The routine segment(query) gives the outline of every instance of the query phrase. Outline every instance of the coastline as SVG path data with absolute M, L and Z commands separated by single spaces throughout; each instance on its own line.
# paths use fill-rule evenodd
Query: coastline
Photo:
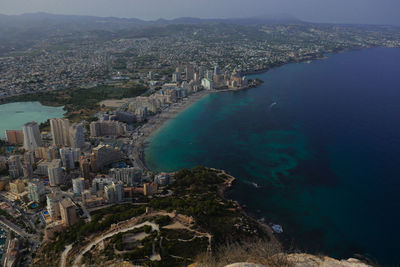
M 140 136 L 136 139 L 132 155 L 137 166 L 148 172 L 152 171 L 146 166 L 144 151 L 147 144 L 148 144 L 147 139 L 160 129 L 167 121 L 174 118 L 180 113 L 206 95 L 212 93 L 216 93 L 240 91 L 247 89 L 255 88 L 264 83 L 262 80 L 256 79 L 253 83 L 246 86 L 235 89 L 229 88 L 230 89 L 208 90 L 200 91 L 191 95 L 185 100 L 168 108 L 168 112 L 164 111 L 151 117 L 145 124 L 134 131 L 134 132 Z M 285 62 L 274 66 L 263 69 L 244 72 L 243 75 L 252 75 L 265 73 L 274 68 L 278 68 L 291 63 L 302 63 L 313 60 L 320 60 L 327 59 L 326 53 L 321 56 L 316 56 L 301 60 Z M 340 52 L 344 52 L 347 50 L 341 50 Z M 358 48 L 353 50 L 359 50 Z
M 144 170 L 150 172 L 151 170 L 147 166 L 145 162 L 144 154 L 144 150 L 147 144 L 147 139 L 155 133 L 169 120 L 175 118 L 179 114 L 196 102 L 201 99 L 205 96 L 213 92 L 213 91 L 202 90 L 191 95 L 182 101 L 178 103 L 172 105 L 165 110 L 153 116 L 142 126 L 141 126 L 133 131 L 139 136 L 135 141 L 132 155 L 137 165 Z

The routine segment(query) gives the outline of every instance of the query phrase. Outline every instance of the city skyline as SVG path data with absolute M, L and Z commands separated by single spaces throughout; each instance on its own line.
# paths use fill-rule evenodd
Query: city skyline
M 153 20 L 161 18 L 168 19 L 183 17 L 214 18 L 234 18 L 263 16 L 290 15 L 302 20 L 310 22 L 327 23 L 381 24 L 400 25 L 400 18 L 397 13 L 400 8 L 400 2 L 392 0 L 379 1 L 375 0 L 354 0 L 350 1 L 338 0 L 321 1 L 317 0 L 284 0 L 280 1 L 270 0 L 220 0 L 216 1 L 206 0 L 201 1 L 187 0 L 177 0 L 169 1 L 151 0 L 147 1 L 137 0 L 123 0 L 109 1 L 103 0 L 67 1 L 63 0 L 55 2 L 48 0 L 30 1 L 24 0 L 18 1 L 0 0 L 1 13 L 9 15 L 28 13 L 44 12 L 56 14 L 81 15 L 86 15 L 104 17 L 112 17 L 135 18 L 147 20 Z M 243 9 L 244 4 L 250 8 Z

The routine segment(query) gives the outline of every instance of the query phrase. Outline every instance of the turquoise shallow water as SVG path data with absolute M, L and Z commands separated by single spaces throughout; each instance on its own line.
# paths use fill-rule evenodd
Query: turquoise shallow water
M 56 107 L 44 106 L 37 102 L 15 102 L 17 103 L 12 103 L 0 105 L 0 137 L 3 138 L 5 137 L 5 130 L 21 130 L 24 123 L 31 121 L 35 121 L 39 123 L 45 122 L 47 119 L 54 118 L 58 118 L 62 117 L 65 112 L 62 107 Z
M 172 171 L 180 168 L 201 165 L 224 169 L 240 179 L 228 196 L 247 206 L 248 213 L 258 218 L 265 217 L 268 222 L 281 224 L 284 228 L 283 241 L 303 251 L 322 253 L 341 258 L 361 254 L 366 255 L 382 264 L 400 264 L 400 256 L 398 252 L 400 209 L 400 127 L 400 49 L 379 48 L 329 55 L 327 60 L 314 61 L 310 64 L 290 64 L 257 76 L 266 82 L 262 86 L 244 91 L 220 93 L 206 96 L 169 122 L 150 138 L 145 153 L 146 164 L 155 171 Z

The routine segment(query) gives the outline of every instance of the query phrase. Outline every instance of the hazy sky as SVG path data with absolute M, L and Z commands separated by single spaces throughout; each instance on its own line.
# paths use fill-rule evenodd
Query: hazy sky
M 246 17 L 267 14 L 290 14 L 306 21 L 325 22 L 352 23 L 389 24 L 395 24 L 400 25 L 400 0 L 0 0 L 0 13 L 7 14 L 19 14 L 29 12 L 46 12 L 64 14 L 70 14 L 125 17 L 132 17 L 144 19 L 171 18 L 186 16 L 207 18 Z

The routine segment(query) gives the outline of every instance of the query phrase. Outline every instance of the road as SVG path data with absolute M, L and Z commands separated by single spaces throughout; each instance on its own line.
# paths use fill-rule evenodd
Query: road
M 0 224 L 7 228 L 7 229 L 11 230 L 17 234 L 22 237 L 27 238 L 31 237 L 31 235 L 30 235 L 24 231 L 14 224 L 3 218 L 0 218 Z
M 86 246 L 77 256 L 74 261 L 72 267 L 76 267 L 80 266 L 80 264 L 85 253 L 89 251 L 95 246 L 104 240 L 117 234 L 120 233 L 126 232 L 134 229 L 143 227 L 143 226 L 147 225 L 151 226 L 153 230 L 158 231 L 159 231 L 159 226 L 156 224 L 146 221 L 146 222 L 136 225 L 131 226 L 124 228 L 118 229 L 109 233 L 105 235 L 103 235 L 95 239 Z M 63 253 L 64 254 L 65 250 Z
M 67 246 L 66 247 L 61 256 L 60 267 L 66 267 L 66 266 L 67 260 L 66 262 L 67 256 L 69 252 L 72 248 L 72 244 Z

